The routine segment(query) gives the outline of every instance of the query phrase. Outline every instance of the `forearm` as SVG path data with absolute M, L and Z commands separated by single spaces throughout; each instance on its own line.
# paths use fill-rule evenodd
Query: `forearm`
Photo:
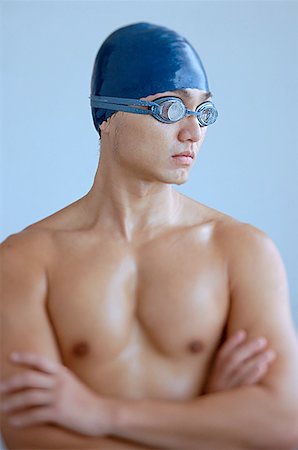
M 64 429 L 49 425 L 37 425 L 39 426 L 34 426 L 17 430 L 13 428 L 9 428 L 2 430 L 3 436 L 8 450 L 43 450 L 48 449 L 54 450 L 87 449 L 103 449 L 107 448 L 101 443 L 104 443 L 105 439 L 99 438 L 92 438 L 80 435 Z
M 116 402 L 115 406 L 118 411 L 111 435 L 128 439 L 159 448 L 172 449 L 205 449 L 246 449 L 257 448 L 270 449 L 290 447 L 289 422 L 285 416 L 275 407 L 276 401 L 272 399 L 272 393 L 261 387 L 252 386 L 200 397 L 191 401 L 179 402 L 153 400 Z
M 74 432 L 63 429 L 57 426 L 45 425 L 39 425 L 21 429 L 15 429 L 6 427 L 1 429 L 3 438 L 8 450 L 87 450 L 91 449 L 102 450 L 137 450 L 150 448 L 144 445 L 132 444 L 117 438 L 103 437 L 90 437 L 81 435 Z

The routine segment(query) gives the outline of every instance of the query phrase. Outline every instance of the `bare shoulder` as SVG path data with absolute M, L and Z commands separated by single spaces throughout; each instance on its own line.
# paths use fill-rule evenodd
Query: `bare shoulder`
M 285 279 L 285 269 L 279 249 L 273 239 L 264 231 L 254 225 L 236 220 L 225 219 L 217 221 L 215 234 L 217 241 L 226 260 L 229 266 L 231 277 L 239 278 L 241 272 L 247 273 L 258 270 L 261 271 L 266 268 L 276 274 Z
M 9 235 L 0 245 L 0 258 L 17 257 L 17 255 L 29 257 L 28 262 L 29 262 L 36 258 L 44 260 L 50 256 L 53 249 L 54 248 L 55 238 L 60 232 L 77 230 L 84 226 L 80 219 L 81 217 L 85 217 L 85 215 L 81 213 L 81 203 L 79 199 L 73 203 L 50 215 L 28 226 L 19 232 Z
M 288 297 L 288 287 L 287 276 L 285 266 L 279 250 L 276 244 L 268 234 L 254 225 L 237 220 L 229 216 L 216 213 L 212 213 L 214 220 L 214 239 L 227 265 L 231 292 L 241 292 L 241 298 L 245 299 L 247 294 L 251 291 L 253 286 L 263 292 L 279 292 L 282 299 L 286 302 Z
M 239 263 L 237 261 L 244 258 L 252 260 L 255 258 L 259 258 L 263 256 L 272 257 L 275 259 L 281 259 L 276 245 L 272 238 L 265 232 L 254 225 L 236 220 L 219 220 L 216 225 L 216 236 L 224 252 L 231 262 Z
M 249 223 L 243 222 L 234 218 L 227 216 L 222 217 L 222 213 L 216 220 L 216 233 L 219 240 L 226 244 L 226 246 L 233 250 L 241 251 L 241 249 L 245 250 L 246 247 L 253 249 L 254 246 L 262 246 L 270 244 L 270 242 L 273 243 L 272 239 L 262 230 L 254 225 Z
M 51 247 L 48 233 L 35 229 L 25 230 L 8 236 L 0 245 L 0 264 L 2 281 L 6 280 L 10 280 L 10 283 L 21 282 L 21 280 L 29 282 L 29 280 L 40 280 L 45 278 L 47 264 L 51 251 L 50 252 Z
M 229 215 L 193 200 L 185 197 L 187 208 L 190 213 L 188 216 L 193 223 L 210 227 L 212 230 L 212 235 L 216 244 L 221 250 L 224 256 L 231 262 L 237 264 L 243 257 L 253 259 L 266 255 L 276 261 L 280 259 L 279 252 L 276 245 L 270 236 L 266 232 L 251 224 L 239 220 Z
M 252 225 L 243 222 L 223 212 L 210 207 L 184 195 L 183 196 L 183 204 L 184 202 L 183 216 L 188 218 L 190 225 L 204 225 L 211 224 L 218 239 L 233 241 L 239 238 L 239 234 L 245 235 L 262 234 L 265 236 L 265 233 Z
M 221 211 L 215 209 L 186 197 L 185 196 L 186 203 L 189 212 L 194 211 L 190 215 L 192 221 L 195 217 L 195 223 L 212 225 L 213 233 L 218 242 L 225 247 L 230 249 L 239 251 L 248 247 L 253 250 L 252 245 L 257 246 L 266 246 L 274 245 L 272 239 L 262 230 L 251 224 L 244 222 Z
M 55 237 L 59 231 L 75 226 L 76 220 L 75 222 L 74 212 L 76 208 L 72 204 L 28 226 L 22 230 L 8 236 L 0 245 L 0 258 L 26 258 L 26 264 L 29 265 L 38 260 L 41 262 L 50 257 L 55 239 Z

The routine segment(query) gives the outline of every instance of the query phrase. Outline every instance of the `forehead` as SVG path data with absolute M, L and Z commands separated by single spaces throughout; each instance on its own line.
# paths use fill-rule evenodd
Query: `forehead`
M 167 91 L 154 94 L 147 97 L 145 98 L 150 101 L 155 99 L 156 98 L 166 96 L 170 96 L 179 97 L 183 100 L 188 101 L 192 101 L 199 104 L 212 97 L 212 93 L 210 92 L 203 91 L 198 89 L 186 88 L 188 89 L 182 89 L 171 91 Z

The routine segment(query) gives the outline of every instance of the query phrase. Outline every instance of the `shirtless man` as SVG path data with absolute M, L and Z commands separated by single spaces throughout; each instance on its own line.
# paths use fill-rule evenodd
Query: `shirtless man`
M 172 31 L 162 27 L 141 23 L 118 30 L 105 41 L 96 58 L 92 80 L 91 101 L 94 122 L 101 135 L 100 161 L 92 188 L 83 198 L 45 219 L 8 238 L 1 246 L 3 273 L 2 302 L 2 356 L 3 434 L 9 449 L 200 449 L 287 449 L 298 445 L 298 388 L 297 339 L 290 314 L 285 271 L 275 244 L 261 231 L 179 194 L 171 185 L 185 183 L 206 134 L 207 126 L 215 121 L 217 113 L 211 99 L 205 72 L 197 54 L 186 40 Z M 254 338 L 266 335 L 269 351 Z M 138 98 L 155 104 L 138 103 Z M 245 330 L 246 334 L 234 335 L 238 330 Z

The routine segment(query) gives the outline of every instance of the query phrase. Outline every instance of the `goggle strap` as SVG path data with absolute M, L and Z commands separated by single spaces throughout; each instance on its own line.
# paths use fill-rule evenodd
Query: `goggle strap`
M 152 115 L 153 113 L 153 111 L 149 110 L 145 110 L 124 105 L 109 104 L 97 102 L 96 105 L 91 105 L 99 108 L 100 108 L 112 110 L 116 112 L 117 111 L 129 112 L 144 115 L 148 115 L 148 114 Z
M 97 102 L 108 104 L 123 105 L 129 105 L 152 106 L 157 106 L 157 103 L 151 102 L 144 100 L 136 99 L 120 98 L 114 97 L 96 96 L 92 96 L 90 97 L 91 105 L 96 107 Z

